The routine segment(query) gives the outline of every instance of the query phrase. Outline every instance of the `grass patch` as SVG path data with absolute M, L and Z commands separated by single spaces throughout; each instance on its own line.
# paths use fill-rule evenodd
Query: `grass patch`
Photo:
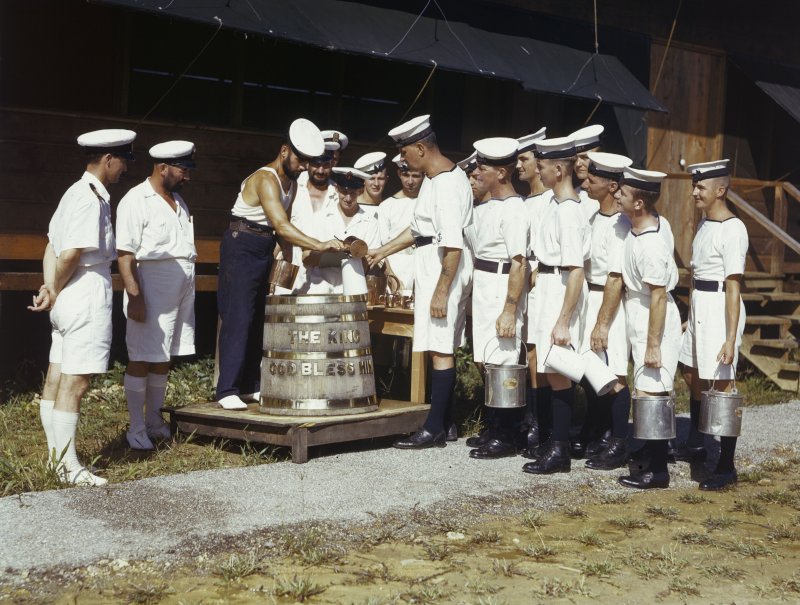
M 397 577 L 393 575 L 385 563 L 381 561 L 362 569 L 357 570 L 354 572 L 358 579 L 358 583 L 362 584 L 376 582 L 374 581 L 389 582 L 396 581 Z
M 768 503 L 781 505 L 790 507 L 794 507 L 798 506 L 799 500 L 798 495 L 789 491 L 779 489 L 777 490 L 772 490 L 759 493 L 756 497 L 760 500 Z
M 530 509 L 523 514 L 521 521 L 524 526 L 534 529 L 540 528 L 546 526 L 546 520 L 543 513 L 534 509 Z
M 644 529 L 651 530 L 652 526 L 645 521 L 641 519 L 626 517 L 616 517 L 618 518 L 613 518 L 608 521 L 609 524 L 627 533 L 631 532 L 638 529 Z
M 722 516 L 718 517 L 709 516 L 701 523 L 708 531 L 723 530 L 728 529 L 736 525 L 737 521 L 731 518 Z
M 318 528 L 310 527 L 299 531 L 288 529 L 279 537 L 279 541 L 284 550 L 290 555 L 298 559 L 303 563 L 310 566 L 333 563 L 338 560 L 346 553 L 341 546 L 328 543 L 323 533 Z
M 594 531 L 590 529 L 584 529 L 576 536 L 575 540 L 580 543 L 586 546 L 601 547 L 605 546 L 605 541 Z
M 739 473 L 738 474 L 738 483 L 751 483 L 756 484 L 765 479 L 769 478 L 769 474 L 761 468 L 754 468 L 753 469 L 745 470 Z
M 672 594 L 677 594 L 683 596 L 699 596 L 700 592 L 695 582 L 687 578 L 675 577 L 670 580 L 670 581 L 665 591 L 659 594 L 662 598 Z
M 798 538 L 798 532 L 788 525 L 786 523 L 770 528 L 765 537 L 772 542 L 785 541 L 796 541 Z
M 610 561 L 602 561 L 600 562 L 584 563 L 581 568 L 581 571 L 587 576 L 593 576 L 603 578 L 611 577 L 610 576 L 617 572 L 617 565 Z
M 539 587 L 535 590 L 535 594 L 545 597 L 560 598 L 567 598 L 577 596 L 590 597 L 591 595 L 585 582 L 585 576 L 580 576 L 582 577 L 573 582 L 564 581 L 557 578 L 543 578 Z
M 604 494 L 600 497 L 600 501 L 602 504 L 619 505 L 624 505 L 629 503 L 632 498 L 630 494 Z
M 492 566 L 493 573 L 508 577 L 512 577 L 519 573 L 518 567 L 515 562 L 504 559 L 493 559 Z
M 139 605 L 154 605 L 162 601 L 167 595 L 174 594 L 175 590 L 166 583 L 157 581 L 155 582 L 133 583 L 116 595 L 126 600 L 124 602 Z
M 683 544 L 700 545 L 710 545 L 712 541 L 710 537 L 706 534 L 695 532 L 681 532 L 676 535 L 676 540 Z
M 557 551 L 551 547 L 543 544 L 539 545 L 529 544 L 520 548 L 521 550 L 526 556 L 538 561 L 553 557 L 557 554 Z
M 800 594 L 800 574 L 796 573 L 788 578 L 772 578 L 772 584 L 777 591 L 783 595 L 793 595 L 796 599 L 796 595 Z
M 236 581 L 253 574 L 262 571 L 261 557 L 256 552 L 252 552 L 245 555 L 233 554 L 218 564 L 213 573 L 220 576 L 226 581 Z
M 271 593 L 275 596 L 291 599 L 296 602 L 304 602 L 312 597 L 323 593 L 327 588 L 314 583 L 309 577 L 305 576 L 299 577 L 295 575 L 290 578 L 284 577 L 276 578 L 274 587 Z
M 765 514 L 766 510 L 763 504 L 760 503 L 753 499 L 748 498 L 740 501 L 736 500 L 731 510 L 735 512 L 739 512 L 753 516 L 761 516 Z
M 726 549 L 740 556 L 749 558 L 778 557 L 777 553 L 772 549 L 749 539 L 745 540 L 736 538 L 734 542 L 721 545 L 721 547 Z
M 587 513 L 583 509 L 577 506 L 569 506 L 564 509 L 563 514 L 568 517 L 573 519 L 582 518 L 587 518 Z
M 712 501 L 705 496 L 697 493 L 690 492 L 681 495 L 678 499 L 681 503 L 694 505 L 708 503 Z
M 485 531 L 478 531 L 470 538 L 469 542 L 474 545 L 487 544 L 495 544 L 501 541 L 501 534 L 495 530 L 489 530 Z
M 446 544 L 428 544 L 423 547 L 429 560 L 434 561 L 442 561 L 448 558 L 451 554 L 449 546 Z
M 746 577 L 746 572 L 743 570 L 729 566 L 720 564 L 713 564 L 708 566 L 699 567 L 700 572 L 704 575 L 710 578 L 730 580 L 731 581 L 738 581 Z
M 782 473 L 787 471 L 792 466 L 790 462 L 784 459 L 780 458 L 771 458 L 761 463 L 760 468 L 764 471 L 769 473 L 772 472 L 777 472 Z
M 493 584 L 486 580 L 482 579 L 478 579 L 476 580 L 470 580 L 465 583 L 464 588 L 465 592 L 477 595 L 485 596 L 486 595 L 493 595 L 500 591 L 500 586 Z
M 645 509 L 646 513 L 654 517 L 671 521 L 679 519 L 679 513 L 677 509 L 672 507 L 665 507 L 653 505 L 648 505 Z

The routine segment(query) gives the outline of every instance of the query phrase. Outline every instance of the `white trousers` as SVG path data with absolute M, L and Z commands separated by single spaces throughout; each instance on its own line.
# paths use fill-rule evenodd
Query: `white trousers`
M 676 372 L 681 341 L 681 323 L 678 309 L 671 295 L 667 295 L 665 323 L 660 348 L 662 368 L 651 368 L 643 366 L 647 343 L 650 308 L 650 294 L 639 294 L 628 291 L 626 295 L 625 309 L 627 322 L 627 333 L 631 348 L 634 366 L 634 388 L 647 392 L 667 392 L 673 389 L 675 372 Z
M 627 376 L 628 364 L 631 349 L 627 339 L 624 304 L 622 300 L 609 326 L 607 355 L 609 368 L 618 376 Z M 583 353 L 591 349 L 591 335 L 596 325 L 598 315 L 602 302 L 604 293 L 600 291 L 588 290 L 585 320 L 585 327 L 581 346 L 578 352 Z

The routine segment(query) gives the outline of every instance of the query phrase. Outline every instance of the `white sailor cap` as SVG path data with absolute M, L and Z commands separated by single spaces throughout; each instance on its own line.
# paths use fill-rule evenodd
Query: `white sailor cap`
M 623 176 L 619 185 L 627 185 L 645 191 L 660 193 L 662 180 L 667 176 L 664 172 L 639 169 L 628 167 L 623 170 Z
M 535 142 L 535 157 L 542 159 L 555 159 L 572 158 L 576 156 L 576 152 L 574 144 L 574 140 L 570 137 L 556 137 L 558 138 L 544 139 Z
M 526 135 L 517 139 L 519 146 L 518 153 L 522 153 L 534 150 L 536 141 L 544 140 L 546 137 L 546 127 L 542 127 L 534 133 Z
M 395 145 L 399 148 L 414 143 L 427 136 L 433 132 L 430 121 L 430 115 L 426 114 L 412 119 L 390 130 L 388 135 L 394 139 Z
M 304 118 L 300 118 L 293 121 L 289 129 L 289 143 L 294 153 L 303 158 L 309 159 L 321 156 L 325 151 L 325 147 L 322 135 L 318 128 L 310 121 Z
M 515 162 L 517 157 L 519 144 L 517 140 L 513 138 L 503 137 L 491 137 L 474 142 L 473 146 L 477 153 L 476 159 L 477 165 L 486 164 L 492 166 L 505 166 Z
M 629 167 L 632 163 L 631 159 L 622 155 L 610 153 L 589 151 L 587 154 L 590 160 L 588 171 L 591 174 L 604 178 L 610 179 L 614 181 L 619 181 L 623 174 L 624 169 Z
M 577 154 L 599 146 L 601 135 L 604 131 L 604 127 L 601 125 L 595 124 L 593 125 L 589 125 L 574 132 L 569 136 L 574 139 Z
M 400 154 L 397 154 L 391 161 L 402 171 L 407 171 L 409 168 L 407 162 L 402 158 Z
M 382 152 L 370 152 L 360 157 L 354 164 L 354 168 L 369 174 L 374 174 L 384 169 L 386 153 Z
M 349 140 L 345 134 L 337 130 L 323 130 L 321 133 L 325 142 L 326 149 L 333 151 L 339 150 L 342 151 L 348 146 Z
M 132 144 L 136 137 L 136 132 L 125 129 L 103 129 L 82 134 L 77 139 L 77 144 L 84 148 L 87 154 L 106 153 L 131 160 L 135 160 L 132 148 Z
M 477 167 L 477 151 L 473 151 L 471 155 L 461 161 L 457 162 L 458 167 L 459 167 L 469 176 Z
M 369 179 L 371 175 L 352 167 L 341 167 L 337 166 L 332 169 L 331 179 L 339 186 L 345 189 L 362 189 L 365 185 L 365 181 Z
M 175 140 L 166 142 L 160 143 L 150 148 L 149 153 L 152 159 L 162 163 L 183 168 L 195 168 L 196 166 L 194 159 L 195 146 L 192 142 L 183 140 Z
M 707 179 L 721 177 L 730 175 L 729 163 L 729 159 L 722 159 L 709 162 L 692 164 L 687 167 L 687 171 L 692 175 L 692 182 L 695 183 Z

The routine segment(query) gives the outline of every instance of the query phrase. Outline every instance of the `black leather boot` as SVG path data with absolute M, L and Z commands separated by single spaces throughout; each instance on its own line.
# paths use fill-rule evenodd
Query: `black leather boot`
M 735 471 L 723 473 L 716 472 L 710 477 L 699 484 L 699 489 L 706 491 L 714 491 L 721 490 L 736 483 L 738 479 L 737 472 Z
M 471 458 L 480 459 L 493 459 L 516 455 L 517 452 L 514 443 L 508 440 L 499 438 L 494 438 L 479 448 L 471 450 L 469 454 Z
M 618 478 L 618 483 L 624 486 L 639 489 L 646 489 L 665 488 L 669 487 L 670 477 L 668 472 L 656 472 L 648 471 L 638 475 L 626 476 Z
M 393 447 L 400 449 L 423 449 L 433 447 L 445 447 L 446 431 L 441 431 L 435 435 L 423 428 L 418 431 L 403 439 L 398 440 L 393 443 Z
M 592 458 L 597 456 L 608 447 L 612 438 L 612 434 L 610 430 L 608 430 L 599 438 L 589 443 L 586 448 L 586 458 Z
M 684 445 L 674 450 L 674 460 L 682 462 L 700 462 L 705 460 L 707 456 L 707 452 L 704 446 L 693 447 L 693 446 Z
M 522 471 L 534 474 L 549 474 L 561 472 L 570 472 L 571 466 L 570 445 L 568 441 L 556 441 L 551 443 L 549 448 L 543 455 L 524 465 Z
M 611 470 L 625 466 L 628 459 L 627 440 L 624 438 L 612 438 L 607 448 L 593 458 L 586 460 L 585 467 L 595 470 Z
M 493 431 L 491 427 L 487 426 L 477 433 L 478 434 L 471 437 L 467 438 L 465 443 L 468 447 L 473 448 L 477 448 L 481 447 L 491 441 L 493 437 Z

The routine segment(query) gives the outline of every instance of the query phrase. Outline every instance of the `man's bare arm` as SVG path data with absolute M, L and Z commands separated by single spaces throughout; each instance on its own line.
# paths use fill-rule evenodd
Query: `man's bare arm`
M 599 352 L 606 350 L 608 346 L 608 337 L 609 327 L 618 310 L 621 301 L 624 283 L 621 274 L 617 273 L 609 273 L 607 279 L 603 293 L 603 299 L 598 314 L 595 326 L 591 335 L 591 346 L 594 351 Z
M 553 330 L 551 338 L 554 344 L 565 346 L 572 344 L 576 346 L 580 343 L 571 343 L 571 339 L 569 331 L 569 325 L 582 291 L 584 279 L 584 267 L 568 267 L 569 274 L 567 281 L 564 299 L 560 313 Z
M 391 255 L 401 251 L 413 245 L 414 240 L 409 227 L 393 239 L 377 249 L 371 250 L 365 258 L 372 268 L 382 260 Z
M 667 294 L 665 286 L 655 286 L 647 284 L 651 291 L 651 297 L 649 309 L 649 318 L 647 340 L 644 362 L 647 367 L 660 368 L 662 363 L 661 348 L 665 322 L 667 301 Z
M 124 288 L 128 296 L 127 317 L 132 320 L 142 322 L 145 320 L 146 312 L 144 297 L 138 277 L 138 273 L 135 255 L 131 252 L 122 250 L 118 250 L 118 262 L 119 272 L 122 279 Z
M 526 267 L 523 255 L 517 255 L 511 259 L 511 264 L 507 289 L 507 294 L 503 309 L 496 322 L 496 328 L 498 336 L 503 337 L 512 337 L 515 335 L 516 319 L 516 313 L 520 297 L 525 287 Z
M 462 249 L 456 248 L 444 247 L 441 269 L 440 275 L 431 301 L 431 317 L 436 318 L 447 318 L 447 302 L 451 285 L 455 277 L 462 254 Z

